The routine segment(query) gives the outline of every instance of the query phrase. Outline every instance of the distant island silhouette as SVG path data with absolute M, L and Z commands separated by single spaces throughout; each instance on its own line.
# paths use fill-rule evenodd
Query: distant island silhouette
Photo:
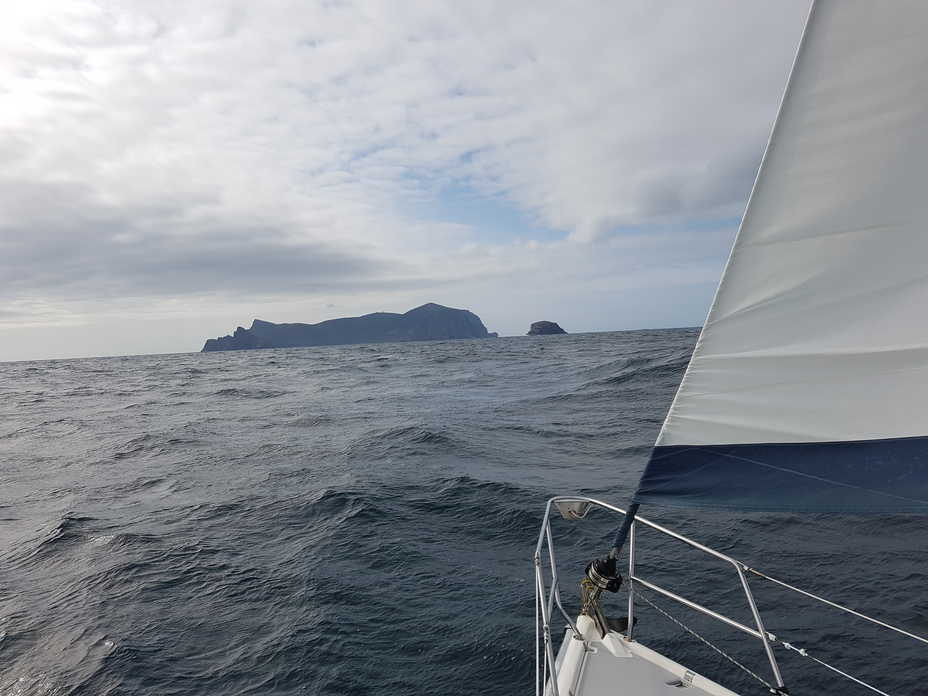
M 530 329 L 526 335 L 545 335 L 566 334 L 568 333 L 555 322 L 547 321 L 539 321 L 531 324 Z
M 314 324 L 293 323 L 277 324 L 255 318 L 249 330 L 238 326 L 233 334 L 207 340 L 201 352 L 271 348 L 319 346 L 368 343 L 483 338 L 496 337 L 495 333 L 489 333 L 479 317 L 468 310 L 451 308 L 433 303 L 427 303 L 402 314 L 381 312 L 355 317 L 334 319 Z

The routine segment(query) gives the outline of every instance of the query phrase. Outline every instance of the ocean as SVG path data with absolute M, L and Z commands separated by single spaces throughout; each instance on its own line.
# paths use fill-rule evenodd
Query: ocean
M 148 695 L 195 694 L 528 694 L 534 691 L 534 594 L 532 554 L 547 497 L 582 492 L 623 506 L 632 492 L 698 334 L 682 329 L 477 340 L 0 363 L 0 694 Z M 641 513 L 783 579 L 922 634 L 928 633 L 928 531 L 917 516 L 741 515 L 652 508 Z M 754 580 L 768 630 L 894 695 L 928 694 L 926 647 Z M 751 620 L 733 569 L 644 531 L 639 538 L 640 574 L 742 621 Z M 646 605 L 640 606 L 637 639 L 743 694 L 764 694 L 761 684 Z M 564 598 L 572 612 L 578 607 L 577 583 L 588 560 L 607 551 L 617 519 L 593 512 L 582 522 L 553 522 Z M 657 596 L 653 600 L 765 679 L 769 674 L 759 643 Z M 801 656 L 780 651 L 781 667 L 793 695 L 869 693 Z M 624 592 L 607 600 L 607 614 L 624 616 Z

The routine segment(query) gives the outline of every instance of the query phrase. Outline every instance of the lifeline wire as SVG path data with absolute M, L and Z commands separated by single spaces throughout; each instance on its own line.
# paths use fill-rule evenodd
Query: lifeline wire
M 768 687 L 772 693 L 779 693 L 768 682 L 687 626 L 651 601 L 638 589 L 635 593 L 635 598 L 639 597 L 646 603 L 677 625 L 704 643 L 741 669 Z M 811 655 L 804 649 L 782 640 L 768 632 L 767 635 L 770 642 L 781 646 L 811 660 L 828 669 L 882 696 L 891 696 L 891 695 L 866 682 L 847 673 Z M 920 638 L 899 629 L 894 629 L 900 632 L 921 640 Z M 877 623 L 883 624 L 875 620 L 869 619 Z M 856 614 L 852 610 L 846 610 Z M 870 618 L 860 614 L 864 618 Z
M 654 609 L 688 633 L 692 635 L 723 657 L 768 688 L 772 692 L 774 692 L 774 687 L 764 679 L 729 655 L 692 629 L 684 624 L 653 602 L 638 590 L 635 594 L 635 598 L 640 598 Z
M 926 644 L 928 644 L 928 638 L 923 637 L 892 625 L 831 601 L 772 577 L 762 572 L 747 566 L 742 566 L 744 570 L 788 589 L 846 612 L 880 626 L 891 630 Z

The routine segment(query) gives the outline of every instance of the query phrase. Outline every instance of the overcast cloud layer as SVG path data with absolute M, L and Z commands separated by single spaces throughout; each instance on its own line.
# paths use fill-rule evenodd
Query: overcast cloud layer
M 470 308 L 502 334 L 524 333 L 531 320 L 554 319 L 573 331 L 698 324 L 702 321 L 753 180 L 807 11 L 807 2 L 458 2 L 179 2 L 17 2 L 5 8 L 0 39 L 0 360 L 199 349 L 203 340 L 260 317 L 272 321 L 311 321 L 377 310 L 403 311 L 427 301 Z

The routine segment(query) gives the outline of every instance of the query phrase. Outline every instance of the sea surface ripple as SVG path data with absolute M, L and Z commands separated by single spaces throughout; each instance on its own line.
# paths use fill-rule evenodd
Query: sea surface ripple
M 11 363 L 0 364 L 0 694 L 170 695 L 175 694 L 527 694 L 534 691 L 534 589 L 531 557 L 546 498 L 557 493 L 586 493 L 623 505 L 631 494 L 695 342 L 695 329 Z M 928 633 L 928 549 L 924 520 L 913 516 L 858 517 L 684 513 L 653 508 L 641 512 L 773 574 L 920 633 Z M 872 630 L 870 626 L 755 581 L 754 586 L 771 631 L 895 695 L 928 693 L 928 663 L 924 646 Z M 737 619 L 751 620 L 734 572 L 712 559 L 641 533 L 640 572 Z M 745 694 L 765 693 L 755 681 L 648 607 L 641 607 L 638 639 Z M 616 520 L 594 513 L 582 522 L 554 521 L 565 602 L 577 608 L 576 583 L 587 560 L 605 551 Z M 761 675 L 768 674 L 759 644 L 664 600 L 662 605 Z M 793 695 L 867 693 L 793 653 L 779 655 Z M 609 613 L 623 616 L 624 594 L 609 603 Z

